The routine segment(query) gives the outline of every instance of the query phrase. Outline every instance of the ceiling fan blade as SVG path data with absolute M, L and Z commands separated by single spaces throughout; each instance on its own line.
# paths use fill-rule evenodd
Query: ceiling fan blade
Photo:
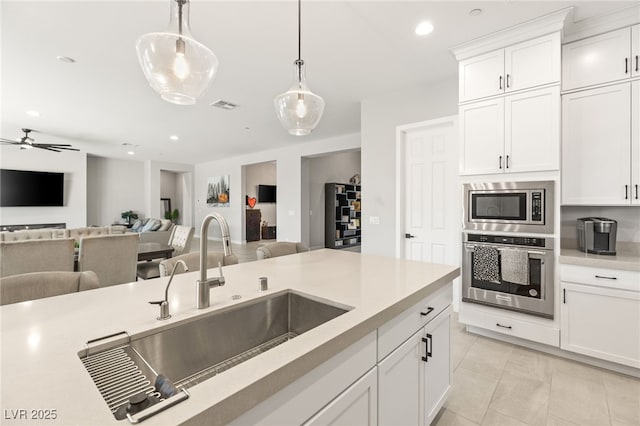
M 71 145 L 65 144 L 61 145 L 55 144 L 33 144 L 33 146 L 41 148 L 48 148 L 66 150 L 79 151 L 79 149 L 73 148 L 71 148 Z
M 36 145 L 32 145 L 37 148 L 51 151 L 56 152 L 62 152 L 58 150 L 50 147 Z
M 22 142 L 20 142 L 12 139 L 0 138 L 0 142 L 7 143 L 8 143 L 18 144 Z

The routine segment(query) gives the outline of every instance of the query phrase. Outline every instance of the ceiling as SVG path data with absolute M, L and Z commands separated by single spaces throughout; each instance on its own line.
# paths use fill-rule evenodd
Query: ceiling
M 432 84 L 457 74 L 457 65 L 449 47 L 574 4 L 575 20 L 633 5 L 637 2 L 515 1 L 471 2 L 306 0 L 302 2 L 302 58 L 306 61 L 309 87 L 326 100 L 325 114 L 316 130 L 308 137 L 289 136 L 277 120 L 273 105 L 274 96 L 287 90 L 293 81 L 293 62 L 297 55 L 297 3 L 293 1 L 219 1 L 191 0 L 191 33 L 217 55 L 221 65 L 211 87 L 195 106 L 178 106 L 163 101 L 148 85 L 139 66 L 134 48 L 136 39 L 144 33 L 164 30 L 168 22 L 169 1 L 1 1 L 1 137 L 13 139 L 21 135 L 20 128 L 27 127 L 42 132 L 33 135 L 37 142 L 69 143 L 92 155 L 127 159 L 167 161 L 193 164 L 360 131 L 360 100 L 409 87 Z M 416 37 L 413 29 L 421 20 L 431 20 L 436 30 L 427 37 Z M 218 98 L 239 105 L 232 112 L 208 105 Z M 60 55 L 76 59 L 72 65 L 55 59 Z M 470 16 L 470 9 L 482 8 L 480 16 Z M 35 119 L 25 113 L 36 109 L 41 115 Z M 169 135 L 179 135 L 179 141 L 170 141 Z

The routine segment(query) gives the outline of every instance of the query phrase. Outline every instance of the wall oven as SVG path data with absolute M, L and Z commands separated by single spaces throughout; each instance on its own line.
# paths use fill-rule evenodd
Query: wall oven
M 544 233 L 549 234 L 553 233 L 554 219 L 553 215 L 554 181 L 534 181 L 529 182 L 472 183 L 463 185 L 464 193 L 464 229 L 474 231 L 523 232 Z
M 462 285 L 462 300 L 466 302 L 477 303 L 553 319 L 554 307 L 554 239 L 512 235 L 490 235 L 470 233 L 463 233 Z

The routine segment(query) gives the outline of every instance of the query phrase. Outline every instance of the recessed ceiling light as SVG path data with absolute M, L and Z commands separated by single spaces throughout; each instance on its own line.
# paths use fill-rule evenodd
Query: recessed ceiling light
M 178 141 L 179 139 L 180 138 L 176 135 L 172 135 L 168 138 L 173 141 Z
M 476 8 L 469 11 L 469 13 L 470 16 L 480 16 L 478 15 L 482 14 L 482 9 Z
M 133 151 L 128 151 L 127 154 L 130 155 L 135 155 L 135 152 Z
M 422 36 L 430 34 L 434 29 L 434 26 L 429 22 L 426 21 L 419 23 L 415 30 L 415 33 L 420 36 Z
M 70 57 L 66 56 L 58 56 L 56 57 L 59 61 L 67 63 L 75 63 L 76 61 L 76 60 Z
M 30 111 L 26 111 L 26 114 L 32 117 L 39 117 L 40 115 L 38 111 L 34 110 L 28 110 Z

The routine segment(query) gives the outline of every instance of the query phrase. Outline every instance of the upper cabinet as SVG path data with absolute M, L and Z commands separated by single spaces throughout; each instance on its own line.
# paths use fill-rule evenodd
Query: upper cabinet
M 554 33 L 526 41 L 466 59 L 459 62 L 459 99 L 461 103 L 478 99 L 560 82 L 560 33 Z
M 636 25 L 563 45 L 562 80 L 564 91 L 605 83 L 618 81 L 640 76 L 640 25 Z
M 549 87 L 461 105 L 459 111 L 461 138 L 461 158 L 460 170 L 463 175 L 485 174 L 557 170 L 559 166 L 560 136 L 560 94 L 558 86 Z

